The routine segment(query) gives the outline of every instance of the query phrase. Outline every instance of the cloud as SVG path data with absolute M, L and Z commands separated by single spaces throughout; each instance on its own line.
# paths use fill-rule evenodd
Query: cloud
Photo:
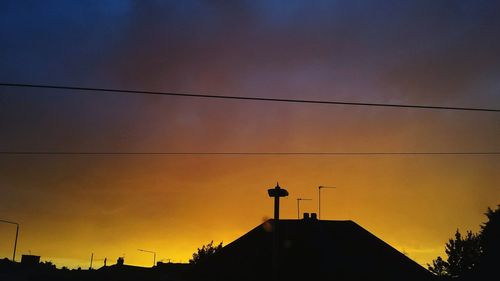
M 202 1 L 1 1 L 0 4 L 0 63 L 0 81 L 256 96 L 269 96 L 373 102 L 409 102 L 426 104 L 492 106 L 499 104 L 499 19 L 496 1 Z M 415 215 L 417 221 L 433 221 L 430 213 L 439 209 L 444 220 L 452 216 L 442 209 L 454 210 L 455 205 L 446 199 L 435 204 L 429 202 L 428 215 L 420 213 L 411 200 L 428 200 L 416 191 L 421 182 L 428 182 L 429 194 L 437 192 L 442 199 L 459 183 L 470 191 L 465 198 L 477 193 L 482 205 L 488 204 L 497 178 L 494 160 L 459 161 L 455 158 L 388 158 L 253 158 L 135 157 L 127 158 L 1 157 L 2 182 L 8 195 L 0 199 L 5 215 L 22 215 L 29 222 L 63 211 L 58 223 L 70 233 L 73 225 L 85 224 L 91 232 L 109 220 L 129 214 L 137 221 L 165 215 L 178 227 L 177 231 L 163 230 L 185 238 L 186 220 L 202 221 L 197 227 L 218 232 L 204 224 L 221 218 L 220 225 L 233 223 L 242 229 L 253 226 L 251 216 L 266 214 L 266 203 L 257 190 L 278 178 L 284 178 L 306 195 L 318 181 L 338 181 L 349 187 L 344 211 L 385 229 L 388 237 L 394 228 L 385 221 L 375 222 L 374 209 L 383 218 L 395 214 L 394 210 L 373 200 L 379 191 L 372 186 L 385 186 L 390 197 L 412 199 L 397 203 L 398 213 Z M 468 150 L 495 149 L 499 135 L 496 115 L 460 115 L 456 113 L 386 109 L 292 105 L 110 94 L 0 88 L 0 150 L 140 151 L 261 151 L 284 150 L 325 151 Z M 449 225 L 440 222 L 424 229 L 436 229 L 446 238 Z M 229 194 L 250 200 L 246 209 L 229 200 Z M 485 186 L 492 192 L 476 193 L 474 184 Z M 115 221 L 117 232 L 129 226 L 119 219 Z M 226 211 L 235 209 L 231 222 L 226 221 Z M 358 200 L 365 200 L 362 208 L 352 208 Z M 409 180 L 418 178 L 413 189 L 407 186 Z M 39 227 L 48 238 L 52 233 Z M 288 212 L 295 215 L 292 204 Z M 41 214 L 40 209 L 53 212 Z

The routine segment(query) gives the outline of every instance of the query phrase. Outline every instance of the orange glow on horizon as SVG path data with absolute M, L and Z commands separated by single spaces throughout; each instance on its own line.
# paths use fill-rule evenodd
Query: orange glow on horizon
M 6 83 L 34 83 L 88 87 L 235 96 L 483 108 L 496 108 L 500 105 L 498 17 L 488 3 L 425 1 L 366 1 L 362 5 L 356 1 L 298 1 L 286 6 L 273 1 L 243 1 L 226 5 L 213 1 L 100 1 L 98 5 L 89 5 L 84 1 L 29 2 L 13 1 L 0 10 L 0 36 L 9 40 L 0 45 L 0 80 Z M 278 182 L 291 194 L 281 201 L 281 218 L 297 218 L 296 197 L 314 199 L 300 204 L 302 212 L 317 212 L 317 185 L 338 187 L 322 192 L 321 219 L 353 221 L 422 265 L 443 254 L 445 244 L 457 229 L 478 231 L 487 208 L 500 204 L 500 155 L 360 155 L 356 156 L 154 155 L 1 155 L 0 160 L 0 218 L 21 223 L 17 255 L 32 253 L 61 266 L 89 268 L 91 252 L 98 268 L 106 257 L 109 265 L 124 255 L 126 264 L 151 266 L 152 256 L 136 249 L 156 250 L 158 261 L 187 262 L 196 248 L 211 241 L 229 243 L 273 215 L 273 204 L 266 191 Z M 159 152 L 449 152 L 500 151 L 500 114 L 494 112 L 461 111 L 252 101 L 104 92 L 0 87 L 0 151 Z M 11 257 L 14 232 L 11 226 L 0 224 L 0 257 Z
M 61 201 L 53 197 L 51 206 L 32 206 L 38 214 L 37 220 L 20 217 L 21 231 L 18 255 L 29 252 L 41 255 L 43 260 L 50 260 L 61 266 L 87 268 L 91 252 L 97 260 L 107 257 L 109 264 L 113 264 L 118 256 L 125 255 L 125 263 L 146 266 L 151 264 L 152 257 L 136 250 L 140 248 L 153 250 L 158 253 L 157 260 L 170 260 L 178 262 L 187 262 L 196 248 L 211 241 L 229 243 L 261 223 L 263 217 L 272 216 L 272 200 L 267 197 L 266 190 L 277 180 L 290 192 L 290 196 L 282 201 L 282 218 L 296 218 L 295 197 L 309 197 L 315 200 L 300 207 L 305 212 L 317 212 L 317 185 L 322 184 L 336 185 L 338 189 L 325 191 L 322 196 L 322 219 L 352 220 L 421 264 L 429 263 L 435 256 L 443 254 L 444 244 L 456 228 L 476 230 L 483 219 L 484 206 L 494 206 L 494 197 L 483 198 L 479 201 L 463 201 L 477 193 L 471 186 L 487 183 L 479 174 L 477 163 L 471 162 L 456 164 L 459 158 L 454 156 L 422 161 L 421 156 L 396 159 L 389 157 L 297 157 L 184 157 L 164 158 L 138 157 L 125 162 L 119 159 L 102 159 L 100 165 L 108 168 L 102 174 L 98 168 L 86 176 L 90 181 L 73 185 L 71 189 L 60 189 L 55 197 L 75 199 Z M 454 162 L 454 170 L 435 172 L 438 168 Z M 8 256 L 10 244 L 6 239 L 2 246 L 2 255 Z M 8 238 L 10 230 L 1 227 L 0 235 Z M 85 159 L 64 159 L 72 165 Z M 182 169 L 200 164 L 207 169 Z M 465 210 L 460 217 L 452 215 L 459 208 Z M 453 180 L 451 175 L 457 173 L 463 176 Z M 94 191 L 87 186 L 91 184 L 100 187 Z M 450 189 L 441 186 L 452 186 L 455 193 L 449 194 Z M 407 178 L 420 179 L 411 182 Z M 219 171 L 228 171 L 224 175 Z M 31 212 L 25 209 L 27 216 Z

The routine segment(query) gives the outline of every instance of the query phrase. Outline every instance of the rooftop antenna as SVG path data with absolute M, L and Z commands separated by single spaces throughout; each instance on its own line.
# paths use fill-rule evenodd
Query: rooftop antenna
M 328 189 L 332 189 L 337 187 L 323 186 L 318 186 L 318 219 L 321 219 L 321 189 L 327 188 Z
M 312 201 L 312 199 L 306 198 L 297 198 L 297 218 L 300 219 L 300 201 Z

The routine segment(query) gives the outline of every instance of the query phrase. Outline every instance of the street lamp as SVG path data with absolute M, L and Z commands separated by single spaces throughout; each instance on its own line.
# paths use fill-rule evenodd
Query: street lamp
M 153 267 L 155 266 L 156 262 L 156 252 L 147 250 L 139 249 L 137 250 L 140 251 L 154 254 L 154 258 Z
M 16 233 L 14 245 L 13 257 L 12 259 L 15 263 L 15 260 L 17 244 L 19 229 L 19 224 L 15 222 L 4 220 L 0 220 L 0 222 L 11 224 L 17 225 L 16 226 Z
M 299 220 L 300 218 L 300 201 L 312 201 L 312 199 L 306 198 L 297 198 L 297 216 Z
M 337 187 L 323 186 L 318 186 L 318 218 L 321 219 L 321 189 L 326 188 L 332 189 Z

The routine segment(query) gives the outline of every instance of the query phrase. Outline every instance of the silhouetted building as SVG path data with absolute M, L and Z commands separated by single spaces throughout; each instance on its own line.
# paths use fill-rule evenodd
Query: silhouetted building
M 40 256 L 32 255 L 22 255 L 21 262 L 22 265 L 25 266 L 35 266 L 39 264 L 40 262 Z
M 154 269 L 165 274 L 164 276 L 168 277 L 167 280 L 185 280 L 184 275 L 185 277 L 185 272 L 191 268 L 192 264 L 182 263 L 170 263 L 172 262 L 165 263 L 161 262 L 157 262 L 156 268 L 155 266 Z
M 279 259 L 274 259 L 278 268 L 278 280 L 398 280 L 430 280 L 434 278 L 430 272 L 357 224 L 352 221 L 319 221 L 315 216 L 300 220 L 279 220 L 280 230 L 278 240 Z M 268 220 L 233 242 L 222 248 L 220 252 L 198 264 L 190 277 L 193 280 L 216 280 L 220 281 L 235 280 L 273 280 L 273 274 L 273 220 Z
M 164 263 L 159 263 L 153 267 L 147 267 L 128 265 L 124 264 L 123 260 L 114 265 L 100 267 L 95 273 L 92 279 L 87 280 L 110 280 L 133 281 L 184 281 L 184 273 L 188 268 L 190 264 Z

